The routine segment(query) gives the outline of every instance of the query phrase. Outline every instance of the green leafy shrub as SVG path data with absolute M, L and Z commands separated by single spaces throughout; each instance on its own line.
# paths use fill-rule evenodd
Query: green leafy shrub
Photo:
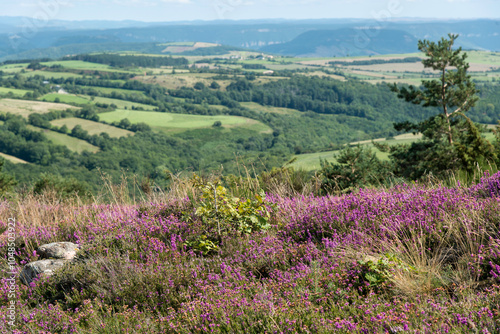
M 405 264 L 393 254 L 385 254 L 377 260 L 368 259 L 366 260 L 358 260 L 357 262 L 359 269 L 362 282 L 358 285 L 363 286 L 364 290 L 367 288 L 371 290 L 379 291 L 386 287 L 394 276 L 394 272 L 396 269 L 415 272 L 417 270 L 413 267 Z M 366 286 L 365 282 L 369 284 Z
M 186 246 L 200 251 L 204 254 L 217 250 L 220 244 L 222 236 L 247 234 L 264 230 L 269 229 L 270 211 L 265 200 L 265 194 L 262 190 L 259 194 L 254 194 L 253 198 L 244 200 L 237 197 L 229 196 L 226 188 L 220 185 L 219 181 L 212 182 L 206 181 L 195 175 L 192 179 L 192 183 L 197 189 L 201 190 L 201 203 L 196 209 L 195 215 L 201 218 L 205 231 L 205 233 L 199 236 L 193 241 L 186 242 Z

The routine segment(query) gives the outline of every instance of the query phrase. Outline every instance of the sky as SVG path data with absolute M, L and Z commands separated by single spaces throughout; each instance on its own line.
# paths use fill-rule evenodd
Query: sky
M 194 20 L 213 20 L 226 19 L 230 20 L 282 18 L 287 19 L 352 18 L 394 19 L 403 18 L 428 18 L 453 19 L 492 18 L 496 19 L 500 17 L 500 0 L 494 0 L 13 0 L 0 0 L 0 16 L 23 16 L 45 20 L 132 20 L 152 22 L 160 22 Z

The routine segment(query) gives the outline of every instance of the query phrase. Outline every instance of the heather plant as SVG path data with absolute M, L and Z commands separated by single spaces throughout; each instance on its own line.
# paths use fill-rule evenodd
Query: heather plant
M 240 233 L 237 220 L 228 225 L 218 210 L 223 204 L 222 197 L 233 198 L 229 193 L 218 192 L 214 181 L 201 184 L 214 186 L 204 200 L 202 190 L 199 197 L 168 198 L 162 202 L 95 204 L 51 201 L 43 197 L 20 198 L 18 202 L 0 202 L 0 228 L 4 229 L 10 216 L 17 219 L 16 259 L 19 266 L 38 259 L 35 249 L 42 244 L 57 241 L 69 241 L 82 245 L 77 260 L 47 279 L 39 279 L 27 287 L 19 283 L 16 295 L 18 315 L 15 330 L 19 333 L 47 332 L 56 333 L 293 333 L 498 333 L 500 320 L 500 205 L 497 187 L 500 176 L 497 172 L 471 187 L 414 184 L 382 189 L 367 189 L 341 196 L 305 196 L 285 197 L 267 194 L 263 205 L 273 204 L 272 228 Z M 213 238 L 217 247 L 208 257 L 186 243 L 203 234 Z M 2 280 L 0 287 L 0 332 L 4 332 L 9 289 L 7 281 Z M 0 238 L 1 266 L 6 267 L 7 239 L 4 233 Z M 205 206 L 215 212 L 215 195 L 218 213 L 204 218 L 195 213 L 198 208 Z M 221 239 L 217 240 L 217 218 L 221 218 Z

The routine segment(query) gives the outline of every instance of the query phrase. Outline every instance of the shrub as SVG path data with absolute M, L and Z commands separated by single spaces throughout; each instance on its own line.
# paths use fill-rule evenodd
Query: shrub
M 221 242 L 223 236 L 240 235 L 265 230 L 269 228 L 270 211 L 265 201 L 265 195 L 263 191 L 258 194 L 254 194 L 253 199 L 242 200 L 239 198 L 228 195 L 226 188 L 220 185 L 220 181 L 211 182 L 203 180 L 195 174 L 192 179 L 193 185 L 202 192 L 200 205 L 196 209 L 196 215 L 202 220 L 204 228 L 204 234 L 198 235 L 194 241 L 188 241 L 185 245 L 200 251 L 206 254 L 217 249 Z

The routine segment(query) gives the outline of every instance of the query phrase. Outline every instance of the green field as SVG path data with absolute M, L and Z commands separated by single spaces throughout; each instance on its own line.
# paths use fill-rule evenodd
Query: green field
M 40 70 L 32 71 L 33 70 L 28 70 L 24 73 L 20 73 L 24 77 L 32 77 L 36 75 L 39 75 L 44 77 L 48 79 L 52 78 L 56 79 L 60 79 L 60 78 L 64 79 L 78 77 L 82 77 L 82 75 L 74 73 L 66 72 L 56 72 Z
M 334 155 L 338 154 L 340 150 L 332 150 L 334 151 L 329 151 L 295 155 L 294 157 L 295 161 L 289 165 L 297 169 L 312 170 L 318 170 L 321 168 L 320 159 L 335 163 L 336 161 Z M 401 144 L 409 144 L 422 138 L 421 134 L 415 135 L 411 133 L 395 136 L 394 139 L 386 140 L 384 137 L 372 140 L 384 144 L 392 145 Z M 382 160 L 389 160 L 389 153 L 382 152 L 375 148 L 371 140 L 364 140 L 366 141 L 353 142 L 349 144 L 350 146 L 361 145 L 371 148 L 375 152 L 377 157 Z M 492 132 L 485 132 L 482 136 L 491 142 L 496 138 Z M 487 127 L 491 129 L 495 127 L 494 125 L 488 125 Z
M 25 68 L 30 64 L 28 63 L 17 63 L 13 64 L 9 64 L 3 65 L 0 66 L 0 70 L 13 69 L 20 69 Z
M 12 92 L 13 95 L 18 96 L 24 96 L 27 92 L 31 92 L 28 90 L 27 90 L 11 88 L 0 87 L 0 94 L 7 94 L 10 92 Z
M 112 67 L 108 65 L 102 64 L 83 61 L 77 60 L 61 60 L 63 61 L 58 61 L 44 62 L 40 64 L 47 66 L 60 65 L 65 68 L 77 70 L 90 71 L 116 72 L 121 73 L 137 73 L 137 71 L 133 71 L 117 69 Z
M 76 125 L 79 125 L 91 135 L 97 134 L 97 135 L 103 132 L 108 133 L 112 137 L 123 137 L 129 135 L 133 135 L 134 133 L 130 131 L 122 129 L 112 126 L 88 120 L 77 118 L 65 118 L 52 121 L 51 120 L 51 124 L 58 126 L 66 125 L 71 131 Z
M 138 103 L 122 100 L 109 98 L 99 97 L 95 97 L 93 102 L 100 103 L 111 104 L 115 104 L 118 108 L 122 109 L 126 108 L 129 109 L 133 107 L 138 108 L 136 107 L 141 107 L 145 110 L 153 110 L 157 107 L 155 106 Z
M 41 65 L 48 66 L 58 65 L 62 66 L 66 68 L 82 70 L 106 70 L 110 69 L 110 66 L 102 64 L 95 63 L 76 60 L 68 60 L 64 61 L 57 61 L 45 62 L 41 63 Z
M 260 122 L 247 118 L 235 116 L 208 116 L 168 113 L 126 110 L 116 110 L 118 111 L 103 113 L 99 114 L 100 119 L 109 123 L 116 122 L 126 118 L 132 123 L 138 123 L 142 122 L 150 125 L 152 129 L 165 132 L 181 132 L 187 130 L 201 128 L 209 128 L 217 121 L 222 122 L 222 127 L 227 128 L 241 127 L 253 130 L 259 132 L 271 132 L 270 128 Z
M 141 107 L 145 110 L 153 110 L 157 107 L 154 106 L 122 100 L 102 97 L 93 97 L 86 95 L 62 94 L 54 93 L 50 93 L 40 97 L 40 100 L 45 101 L 54 102 L 56 98 L 59 98 L 59 102 L 64 103 L 89 104 L 93 103 L 112 104 L 116 105 L 119 109 L 128 109 Z
M 87 96 L 79 96 L 71 94 L 66 94 L 50 93 L 38 98 L 43 101 L 53 102 L 58 98 L 60 103 L 70 103 L 83 104 L 87 104 L 91 103 L 90 98 Z
M 32 130 L 38 131 L 42 131 L 46 136 L 50 140 L 55 144 L 65 146 L 70 150 L 75 152 L 80 153 L 84 151 L 88 151 L 94 153 L 100 149 L 83 140 L 61 133 L 28 125 L 27 127 Z
M 468 62 L 473 63 L 492 65 L 500 66 L 500 53 L 496 52 L 480 51 L 467 51 L 468 58 L 467 59 Z
M 374 84 L 383 82 L 420 85 L 422 80 L 431 80 L 423 75 L 424 68 L 420 61 L 414 63 L 389 63 L 383 64 L 361 65 L 352 64 L 352 65 L 341 64 L 335 69 L 344 73 L 350 77 L 365 81 Z M 492 82 L 494 77 L 500 78 L 500 73 L 490 71 L 500 67 L 500 53 L 496 52 L 482 51 L 467 51 L 468 56 L 467 60 L 470 64 L 469 72 L 474 80 Z M 322 58 L 286 58 L 288 59 L 277 58 L 275 64 L 279 64 L 278 60 L 284 60 L 288 63 L 317 66 L 316 68 L 332 69 L 330 62 L 340 61 L 344 62 L 365 60 L 368 61 L 378 59 L 388 60 L 395 59 L 401 59 L 409 57 L 424 57 L 423 53 L 410 53 L 408 54 L 399 54 L 370 56 Z M 272 67 L 266 64 L 267 67 L 272 68 Z
M 338 154 L 340 150 L 330 151 L 295 155 L 293 159 L 297 159 L 289 166 L 291 166 L 297 169 L 312 170 L 318 170 L 321 168 L 320 159 L 335 163 L 336 161 L 334 155 Z M 410 133 L 397 136 L 393 139 L 387 140 L 384 138 L 375 139 L 373 140 L 387 145 L 406 144 L 413 142 L 421 138 L 421 135 L 414 135 Z M 385 152 L 384 153 L 373 147 L 372 140 L 363 141 L 350 143 L 351 146 L 359 145 L 363 145 L 373 149 L 379 159 L 384 160 L 388 160 L 389 154 Z

